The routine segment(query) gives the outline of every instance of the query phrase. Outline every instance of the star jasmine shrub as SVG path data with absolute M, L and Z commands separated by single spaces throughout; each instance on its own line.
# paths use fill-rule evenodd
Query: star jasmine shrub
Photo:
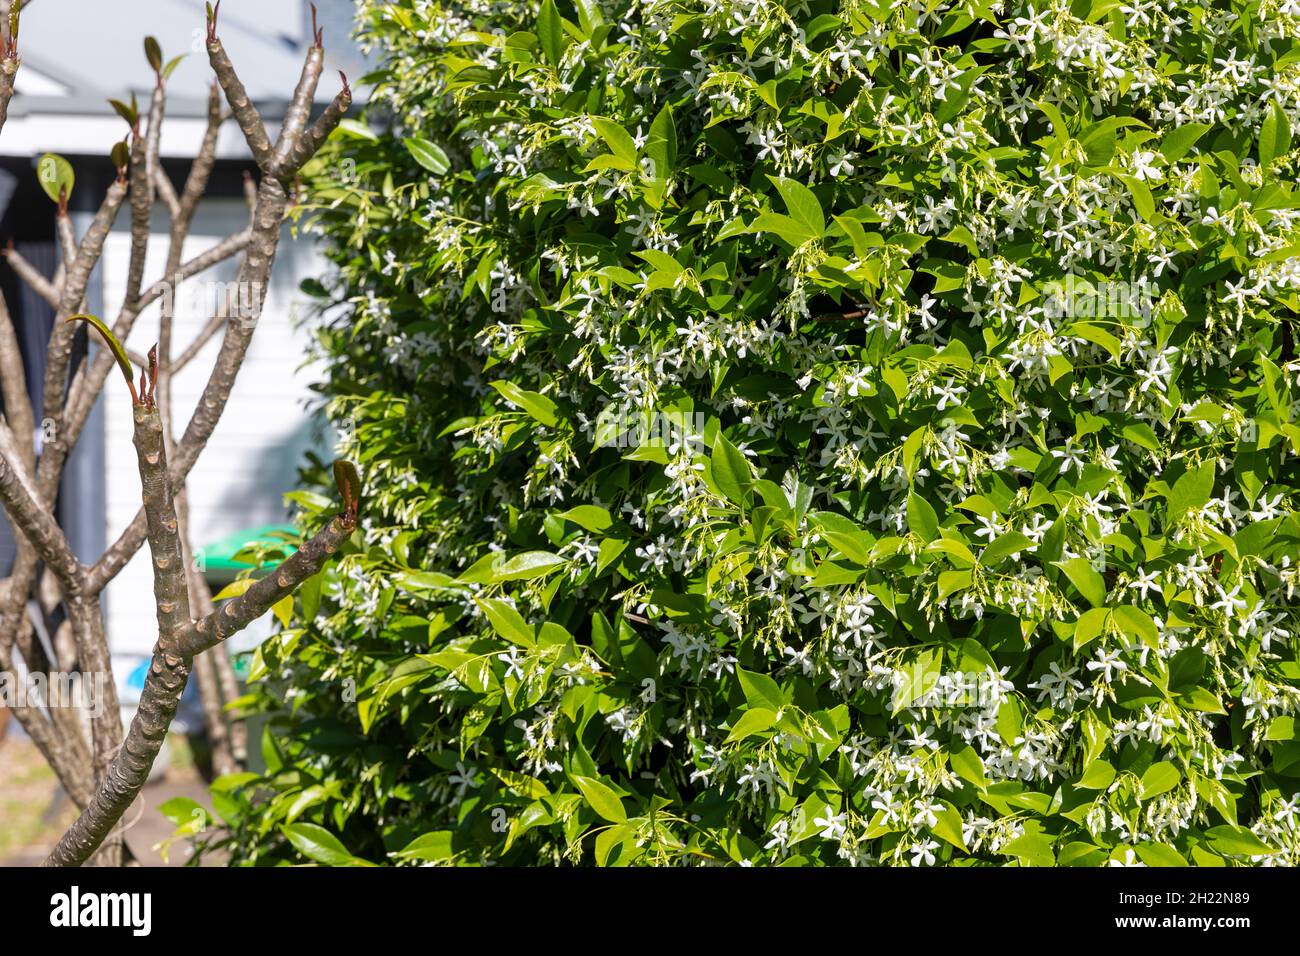
M 314 217 L 336 267 L 314 290 L 329 410 L 366 479 L 362 531 L 255 659 L 253 707 L 271 713 L 264 772 L 217 782 L 222 843 L 237 862 L 810 865 L 1271 865 L 1300 863 L 1300 670 L 1296 639 L 1300 378 L 1295 345 L 1300 236 L 1293 129 L 1300 118 L 1300 7 L 1292 0 L 806 0 L 560 0 L 516 1 L 361 3 L 361 35 L 380 61 L 367 126 L 350 124 L 310 172 Z M 308 527 L 328 516 L 326 501 L 299 495 Z

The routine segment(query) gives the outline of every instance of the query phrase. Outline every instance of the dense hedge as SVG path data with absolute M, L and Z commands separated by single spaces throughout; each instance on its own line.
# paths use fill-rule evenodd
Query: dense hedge
M 961 864 L 1298 863 L 1299 674 L 1291 593 L 1297 579 L 1296 156 L 1289 131 L 1300 116 L 1300 26 L 1295 5 L 1268 0 L 924 3 L 619 0 L 444 2 L 361 3 L 365 35 L 384 59 L 372 112 L 391 132 L 348 129 L 310 182 L 336 267 L 319 332 L 331 409 L 367 479 L 365 537 L 259 657 L 259 706 L 279 710 L 266 776 L 222 781 L 218 800 L 237 860 L 652 863 Z M 302 497 L 308 522 L 321 520 L 324 499 Z

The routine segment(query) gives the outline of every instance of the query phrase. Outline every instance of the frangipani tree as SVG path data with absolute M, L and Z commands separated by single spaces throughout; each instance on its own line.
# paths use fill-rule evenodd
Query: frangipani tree
M 77 236 L 66 205 L 75 185 L 70 165 L 57 156 L 42 156 L 36 172 L 58 209 L 56 223 L 63 264 L 49 280 L 11 248 L 5 254 L 11 268 L 56 310 L 39 403 L 30 402 L 18 341 L 7 308 L 0 298 L 0 388 L 5 408 L 0 427 L 0 499 L 19 540 L 14 566 L 0 585 L 0 671 L 54 672 L 96 675 L 106 685 L 93 715 L 29 698 L 13 711 L 82 813 L 46 860 L 48 865 L 117 864 L 123 859 L 119 821 L 146 781 L 196 659 L 257 618 L 314 574 L 345 542 L 356 526 L 360 487 L 354 468 L 342 462 L 336 470 L 345 499 L 345 510 L 269 574 L 215 611 L 188 544 L 184 485 L 221 417 L 256 328 L 296 179 L 352 104 L 345 76 L 341 90 L 313 122 L 310 114 L 323 65 L 322 33 L 317 29 L 277 138 L 273 141 L 217 35 L 219 4 L 207 6 L 207 52 L 215 77 L 202 144 L 179 192 L 163 172 L 158 156 L 168 78 L 177 61 L 166 61 L 156 40 L 145 40 L 145 53 L 157 79 L 147 108 L 115 101 L 112 107 L 128 122 L 129 134 L 111 152 L 118 172 L 85 234 Z M 117 365 L 131 393 L 142 493 L 142 509 L 98 560 L 86 565 L 74 553 L 53 511 L 61 474 L 106 380 Z M 136 716 L 125 736 L 111 676 L 101 605 L 104 588 L 146 541 L 151 553 L 159 636 Z M 243 133 L 261 176 L 248 182 L 250 225 L 185 262 L 181 251 L 214 165 L 219 128 L 232 115 Z M 173 347 L 173 300 L 177 285 L 239 255 L 237 281 L 226 287 L 227 300 L 193 342 L 178 352 Z M 109 232 L 124 204 L 131 219 L 131 243 L 124 303 L 112 324 L 84 312 L 87 288 Z M 220 351 L 192 416 L 177 438 L 171 414 L 171 378 L 220 332 Z M 19 4 L 13 5 L 0 54 L 0 127 L 4 122 L 19 66 Z M 160 202 L 171 220 L 163 279 L 145 285 L 151 212 Z M 161 303 L 157 343 L 143 359 L 121 346 L 148 306 Z M 93 325 L 108 345 L 78 367 L 72 361 L 77 320 Z M 26 608 L 33 599 L 52 621 L 64 614 L 52 641 L 55 660 L 44 652 Z M 38 419 L 44 441 L 35 443 Z

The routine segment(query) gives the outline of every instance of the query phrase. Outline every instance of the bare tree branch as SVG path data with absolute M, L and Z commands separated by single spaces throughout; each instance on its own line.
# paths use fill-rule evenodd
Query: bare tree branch
M 128 304 L 136 302 L 142 285 L 150 231 L 150 218 L 154 194 L 148 170 L 147 144 L 136 128 L 132 133 L 129 169 L 131 219 L 131 245 L 126 288 L 124 302 Z M 154 116 L 154 107 L 151 100 L 150 118 Z M 161 97 L 155 89 L 154 102 Z
M 13 270 L 32 290 L 54 309 L 59 309 L 61 302 L 59 288 L 43 275 L 10 244 L 0 252 Z
M 103 681 L 101 710 L 92 715 L 88 742 L 77 711 L 31 700 L 17 715 L 83 813 L 52 853 L 47 863 L 119 862 L 121 853 L 120 817 L 142 787 L 167 731 L 196 655 L 211 649 L 282 599 L 340 548 L 357 524 L 356 504 L 345 494 L 346 511 L 239 598 L 214 611 L 206 584 L 191 564 L 184 483 L 223 414 L 263 307 L 288 205 L 299 170 L 320 147 L 352 103 L 348 84 L 313 124 L 308 122 L 323 63 L 318 29 L 274 147 L 216 33 L 215 11 L 209 23 L 208 53 L 217 80 L 209 99 L 208 128 L 179 195 L 162 167 L 159 148 L 165 112 L 165 82 L 156 56 L 151 55 L 157 78 L 144 129 L 132 113 L 129 153 L 116 159 L 123 169 L 79 243 L 61 196 L 56 224 L 62 259 L 51 281 L 14 252 L 8 258 L 19 276 L 56 309 L 39 412 L 55 429 L 35 456 L 36 409 L 27 394 L 15 330 L 0 300 L 0 391 L 7 411 L 0 423 L 0 500 L 17 532 L 17 552 L 9 577 L 0 582 L 0 666 L 20 660 L 30 673 L 74 668 Z M 142 509 L 117 542 L 89 569 L 79 561 L 55 518 L 53 505 L 66 463 L 124 342 L 144 310 L 161 299 L 159 344 L 149 357 L 123 355 L 121 360 L 134 400 L 135 441 L 142 486 Z M 136 717 L 124 742 L 100 601 L 102 589 L 146 539 L 150 544 L 159 639 Z M 246 179 L 251 225 L 185 263 L 181 253 L 214 165 L 220 125 L 234 116 L 263 175 L 259 184 Z M 124 301 L 110 332 L 98 323 L 110 344 L 69 376 L 74 327 L 63 320 L 83 310 L 89 280 L 121 204 L 129 200 L 132 214 Z M 175 361 L 171 354 L 175 298 L 179 284 L 237 253 L 243 256 L 226 301 Z M 220 330 L 225 333 L 202 396 L 179 440 L 172 440 L 170 377 L 194 358 Z M 220 653 L 203 662 L 198 673 L 216 738 L 226 727 L 220 703 L 237 695 L 228 656 Z M 154 197 L 160 197 L 172 219 L 163 278 L 143 287 Z M 4 121 L 19 63 L 16 42 L 4 37 L 0 50 L 0 127 Z M 129 359 L 149 368 L 136 391 Z M 235 762 L 236 723 L 222 765 Z M 49 635 L 53 658 L 41 642 Z M 0 19 L 11 4 L 0 0 Z
M 191 419 L 177 447 L 177 453 L 171 465 L 171 479 L 175 487 L 181 487 L 220 419 L 250 343 L 255 326 L 263 306 L 287 201 L 283 186 L 274 177 L 266 177 L 260 184 L 252 234 L 235 282 L 236 295 L 247 289 L 249 302 L 227 302 L 226 312 L 235 317 L 228 320 L 221 350 Z M 96 594 L 114 577 L 144 542 L 147 533 L 143 509 L 89 572 L 87 586 Z
M 154 592 L 161 640 L 169 641 L 190 618 L 188 589 L 185 564 L 171 487 L 168 477 L 161 415 L 155 405 L 138 404 L 134 408 L 135 429 L 134 433 L 142 485 L 142 494 L 153 561 Z M 155 383 L 157 371 L 155 365 L 151 372 Z
M 266 130 L 258 110 L 249 97 L 216 33 L 216 12 L 208 24 L 207 50 L 210 62 L 238 124 L 259 167 L 265 171 L 269 169 L 272 155 L 272 147 Z
M 91 361 L 78 370 L 70 390 L 68 403 L 69 411 L 61 429 L 66 439 L 42 459 L 41 477 L 43 482 L 51 476 L 55 482 L 68 452 L 79 437 L 108 376 L 115 363 L 109 349 L 100 349 Z M 244 230 L 221 241 L 181 266 L 170 280 L 164 279 L 155 283 L 133 303 L 125 303 L 112 333 L 121 341 L 125 341 L 141 312 L 152 303 L 169 294 L 174 295 L 181 282 L 207 270 L 244 250 L 252 233 Z M 142 535 L 136 545 L 137 550 L 144 540 Z
M 160 197 L 172 216 L 179 215 L 179 200 L 173 184 L 159 163 L 151 173 L 151 181 L 156 193 Z
M 242 695 L 230 656 L 221 646 L 200 655 L 199 659 L 207 657 L 212 659 L 217 676 L 222 698 L 227 703 L 235 701 Z M 229 747 L 234 765 L 245 769 L 248 765 L 248 723 L 238 715 L 231 713 L 229 728 Z M 212 604 L 210 598 L 205 605 L 210 608 Z
M 223 109 L 219 82 L 213 82 L 210 88 L 205 136 L 189 172 L 182 194 L 173 211 L 165 276 L 178 273 L 183 248 L 197 204 L 205 189 L 214 163 L 220 128 L 228 116 Z M 232 746 L 233 732 L 225 712 L 220 675 L 222 662 L 229 669 L 229 660 L 217 650 L 200 656 L 195 660 L 194 672 L 207 725 L 213 770 L 220 776 L 240 770 Z M 173 362 L 172 350 L 176 292 L 163 303 L 160 313 L 157 386 L 164 444 L 168 457 L 175 451 L 171 408 L 173 373 L 184 366 L 184 362 Z M 190 544 L 187 498 L 183 488 L 176 496 L 175 511 L 185 568 L 185 582 L 192 609 L 202 616 L 212 611 L 211 592 L 194 562 Z M 223 311 L 218 309 L 212 319 L 221 320 Z M 198 350 L 192 346 L 187 354 L 194 355 Z
M 179 633 L 177 646 L 181 653 L 192 656 L 216 646 L 261 616 L 277 602 L 294 591 L 301 583 L 320 571 L 326 562 L 347 540 L 356 528 L 356 516 L 341 514 L 336 516 L 312 538 L 306 542 L 273 571 L 260 579 L 241 595 L 223 604 L 218 610 L 195 622 Z
M 56 218 L 56 236 L 66 269 L 74 262 L 77 256 L 77 243 L 74 229 L 70 216 L 62 208 Z
M 144 784 L 174 714 L 194 656 L 219 644 L 267 611 L 309 577 L 317 573 L 357 527 L 355 514 L 339 515 L 284 562 L 239 597 L 223 604 L 219 610 L 182 629 L 174 642 L 160 637 L 135 717 L 123 745 L 88 806 L 44 862 L 44 866 L 76 866 L 88 859 L 127 809 Z
M 280 135 L 275 145 L 271 168 L 278 169 L 286 163 L 289 151 L 298 141 L 309 119 L 312 105 L 323 67 L 323 48 L 314 44 L 308 52 L 300 78 L 284 117 Z
M 135 715 L 125 741 L 103 776 L 86 808 L 62 838 L 45 862 L 44 866 L 79 866 L 90 857 L 109 835 L 142 788 L 173 719 L 188 676 L 189 666 L 185 659 L 159 645 L 155 653 Z
M 63 283 L 60 300 L 48 346 L 44 385 L 43 418 L 52 423 L 50 440 L 45 443 L 45 450 L 54 452 L 47 468 L 44 453 L 38 476 L 40 486 L 47 497 L 51 497 L 59 475 L 50 472 L 56 461 L 60 468 L 75 439 L 62 427 L 66 402 L 67 374 L 71 359 L 75 327 L 63 320 L 79 310 L 95 265 L 101 257 L 104 244 L 128 188 L 125 183 L 115 181 L 109 188 L 102 204 L 80 245 L 67 259 L 69 263 Z M 69 217 L 61 214 L 58 221 L 70 223 Z
M 77 593 L 81 589 L 80 566 L 65 537 L 51 513 L 39 503 L 41 497 L 22 463 L 22 456 L 8 424 L 0 424 L 0 498 L 8 514 L 42 559 L 58 576 L 67 593 Z
M 256 210 L 257 194 L 257 183 L 251 172 L 245 171 L 243 179 L 244 195 L 249 210 L 250 216 L 254 214 Z
M 0 393 L 3 397 L 6 419 L 13 431 L 18 452 L 22 457 L 25 466 L 30 472 L 35 469 L 35 452 L 33 438 L 35 430 L 35 419 L 26 385 L 26 381 L 17 336 L 6 304 L 0 296 Z
M 179 231 L 187 234 L 193 215 L 206 188 L 215 161 L 220 129 L 228 115 L 222 110 L 219 85 L 213 82 L 209 92 L 208 115 L 204 138 L 192 164 L 175 211 L 173 215 L 173 247 L 175 247 L 175 237 Z M 179 256 L 179 250 L 174 249 L 173 255 Z
M 275 173 L 286 185 L 319 150 L 332 131 L 336 128 L 352 104 L 352 95 L 346 76 L 341 73 L 342 89 L 317 119 L 287 150 L 284 162 L 277 167 Z
M 14 92 L 14 82 L 19 63 L 18 56 L 7 48 L 5 57 L 0 62 L 0 127 L 2 127 L 7 119 L 7 113 L 9 104 Z M 5 16 L 3 21 L 7 24 L 9 17 Z

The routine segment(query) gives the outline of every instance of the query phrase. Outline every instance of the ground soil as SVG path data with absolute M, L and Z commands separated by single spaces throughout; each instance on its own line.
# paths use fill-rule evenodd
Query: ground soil
M 31 740 L 16 738 L 12 726 L 6 738 L 0 738 L 0 866 L 31 866 L 38 865 L 73 819 L 77 813 Z M 211 806 L 206 787 L 190 761 L 183 738 L 172 738 L 170 750 L 174 755 L 164 778 L 147 784 L 127 815 L 126 841 L 136 860 L 143 866 L 183 866 L 191 853 L 185 840 L 172 844 L 165 860 L 158 846 L 172 834 L 175 826 L 156 809 L 174 796 L 186 796 L 207 807 Z

